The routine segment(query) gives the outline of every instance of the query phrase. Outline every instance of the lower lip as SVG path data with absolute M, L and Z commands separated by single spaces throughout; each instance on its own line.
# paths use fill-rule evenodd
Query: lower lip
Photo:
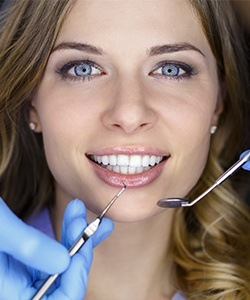
M 90 160 L 90 162 L 95 172 L 100 179 L 111 186 L 116 187 L 120 187 L 124 186 L 124 184 L 128 187 L 133 188 L 137 188 L 145 186 L 149 184 L 155 180 L 160 176 L 162 172 L 167 159 L 162 162 L 156 166 L 151 169 L 141 173 L 137 174 L 130 175 L 126 175 L 118 173 L 113 172 L 107 169 L 102 167 L 95 163 Z

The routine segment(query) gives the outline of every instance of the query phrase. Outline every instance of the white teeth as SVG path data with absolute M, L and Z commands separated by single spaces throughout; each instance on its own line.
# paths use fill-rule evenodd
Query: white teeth
M 126 166 L 121 166 L 120 168 L 120 172 L 123 174 L 127 174 L 128 172 L 128 167 Z
M 113 169 L 111 165 L 107 165 L 107 169 L 111 171 L 113 170 L 111 169 Z
M 144 171 L 144 167 L 137 167 L 136 169 L 136 173 L 142 173 Z
M 128 166 L 129 164 L 129 156 L 127 155 L 118 155 L 117 158 L 117 165 L 124 166 Z
M 117 166 L 114 166 L 112 171 L 118 173 L 120 173 L 120 167 L 116 165 Z
M 135 174 L 136 172 L 136 167 L 129 167 L 128 169 L 128 173 L 131 174 Z
M 109 161 L 110 165 L 115 166 L 117 163 L 117 156 L 115 155 L 110 155 L 109 157 Z
M 144 157 L 143 155 L 142 162 L 142 166 L 146 167 L 149 166 L 150 156 L 149 155 L 145 155 Z
M 162 158 L 160 156 L 156 156 L 156 164 L 159 164 L 161 162 Z
M 116 173 L 125 174 L 129 174 L 129 175 L 141 173 L 150 169 L 150 167 L 134 167 L 124 166 L 118 167 L 120 166 L 115 166 L 107 165 L 109 166 L 105 166 L 105 168 Z
M 141 173 L 160 163 L 163 159 L 163 156 L 147 155 L 128 155 L 121 154 L 117 155 L 111 155 L 95 156 L 91 156 L 91 159 L 97 163 L 111 171 L 118 173 L 127 174 L 132 174 Z
M 101 156 L 97 156 L 95 160 L 95 156 L 94 159 L 94 160 L 100 164 L 102 163 L 102 157 Z
M 109 164 L 109 157 L 106 155 L 102 157 L 102 164 L 106 166 Z
M 155 156 L 151 156 L 149 162 L 150 165 L 153 166 L 156 164 L 156 157 Z
M 142 156 L 140 155 L 131 155 L 130 157 L 129 164 L 130 166 L 135 167 L 141 167 L 142 163 Z

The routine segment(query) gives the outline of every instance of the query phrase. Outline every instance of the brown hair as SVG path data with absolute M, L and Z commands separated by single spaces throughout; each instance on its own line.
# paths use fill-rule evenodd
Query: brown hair
M 188 299 L 207 299 L 212 300 L 225 299 L 250 299 L 250 234 L 247 229 L 250 223 L 250 213 L 248 208 L 242 201 L 230 182 L 226 182 L 203 200 L 192 208 L 180 209 L 175 216 L 173 238 L 173 256 L 176 262 L 177 280 L 180 288 L 186 295 Z M 224 110 L 220 118 L 218 130 L 212 139 L 207 165 L 199 182 L 189 197 L 194 198 L 214 183 L 222 172 L 222 167 L 228 166 L 239 150 L 238 146 L 242 146 L 245 126 L 247 101 L 247 89 L 249 85 L 249 80 L 247 71 L 246 54 L 243 41 L 229 1 L 215 1 L 189 0 L 200 19 L 206 36 L 217 62 L 219 76 L 222 83 L 226 87 L 227 93 L 224 100 Z
M 16 214 L 24 218 L 53 199 L 53 181 L 47 166 L 42 145 L 42 137 L 31 132 L 28 126 L 28 102 L 29 98 L 37 87 L 43 74 L 45 67 L 63 20 L 72 6 L 74 1 L 60 0 L 49 0 L 37 1 L 17 0 L 1 18 L 0 41 L 0 122 L 1 137 L 0 152 L 0 187 L 1 195 L 6 201 Z
M 33 135 L 28 126 L 28 115 L 29 99 L 36 89 L 42 77 L 48 59 L 63 21 L 74 4 L 74 0 L 16 0 L 1 19 L 0 38 L 0 131 L 1 138 L 0 151 L 0 190 L 3 197 L 16 214 L 24 218 L 44 205 L 53 202 L 54 195 L 52 178 L 46 163 L 43 147 L 42 137 L 38 134 Z M 250 233 L 247 229 L 250 223 L 250 212 L 237 195 L 231 184 L 227 182 L 204 200 L 192 208 L 178 209 L 173 226 L 173 256 L 175 261 L 178 286 L 189 299 L 238 299 L 250 299 Z M 241 139 L 244 127 L 245 109 L 247 98 L 246 88 L 248 84 L 245 56 L 237 24 L 229 1 L 189 0 L 201 21 L 205 33 L 217 61 L 219 78 L 226 88 L 225 107 L 220 119 L 218 132 L 213 136 L 206 168 L 198 184 L 189 196 L 194 197 L 207 188 L 221 173 L 223 168 L 228 166 L 240 151 Z

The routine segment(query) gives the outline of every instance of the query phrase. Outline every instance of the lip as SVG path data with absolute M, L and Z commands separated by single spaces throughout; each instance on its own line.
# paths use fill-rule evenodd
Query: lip
M 87 154 L 88 156 L 91 155 L 109 155 L 116 154 L 114 155 L 123 154 L 130 155 L 134 154 L 143 155 L 149 154 L 147 155 L 166 156 L 168 157 L 170 155 L 160 150 L 141 146 L 135 147 L 117 146 L 119 147 L 108 148 L 104 149 L 96 150 Z
M 145 186 L 156 180 L 161 174 L 166 163 L 169 159 L 170 155 L 156 149 L 144 147 L 116 147 L 112 148 L 108 148 L 95 151 L 87 154 L 86 156 L 94 171 L 97 176 L 103 181 L 109 185 L 115 187 L 121 187 L 125 184 L 128 188 L 137 188 Z M 117 155 L 121 154 L 130 155 L 136 154 L 141 155 L 150 155 L 163 156 L 167 158 L 161 162 L 157 165 L 148 170 L 141 173 L 135 174 L 124 174 L 116 173 L 100 166 L 89 158 L 90 155 L 95 155 L 99 156 L 108 155 L 113 155 L 111 154 Z

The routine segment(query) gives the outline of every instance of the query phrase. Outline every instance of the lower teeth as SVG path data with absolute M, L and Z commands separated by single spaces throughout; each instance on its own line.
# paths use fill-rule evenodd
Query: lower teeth
M 138 167 L 122 166 L 114 166 L 108 165 L 106 166 L 102 165 L 102 167 L 106 168 L 111 171 L 116 173 L 127 174 L 136 174 L 141 173 L 150 169 L 150 167 Z

